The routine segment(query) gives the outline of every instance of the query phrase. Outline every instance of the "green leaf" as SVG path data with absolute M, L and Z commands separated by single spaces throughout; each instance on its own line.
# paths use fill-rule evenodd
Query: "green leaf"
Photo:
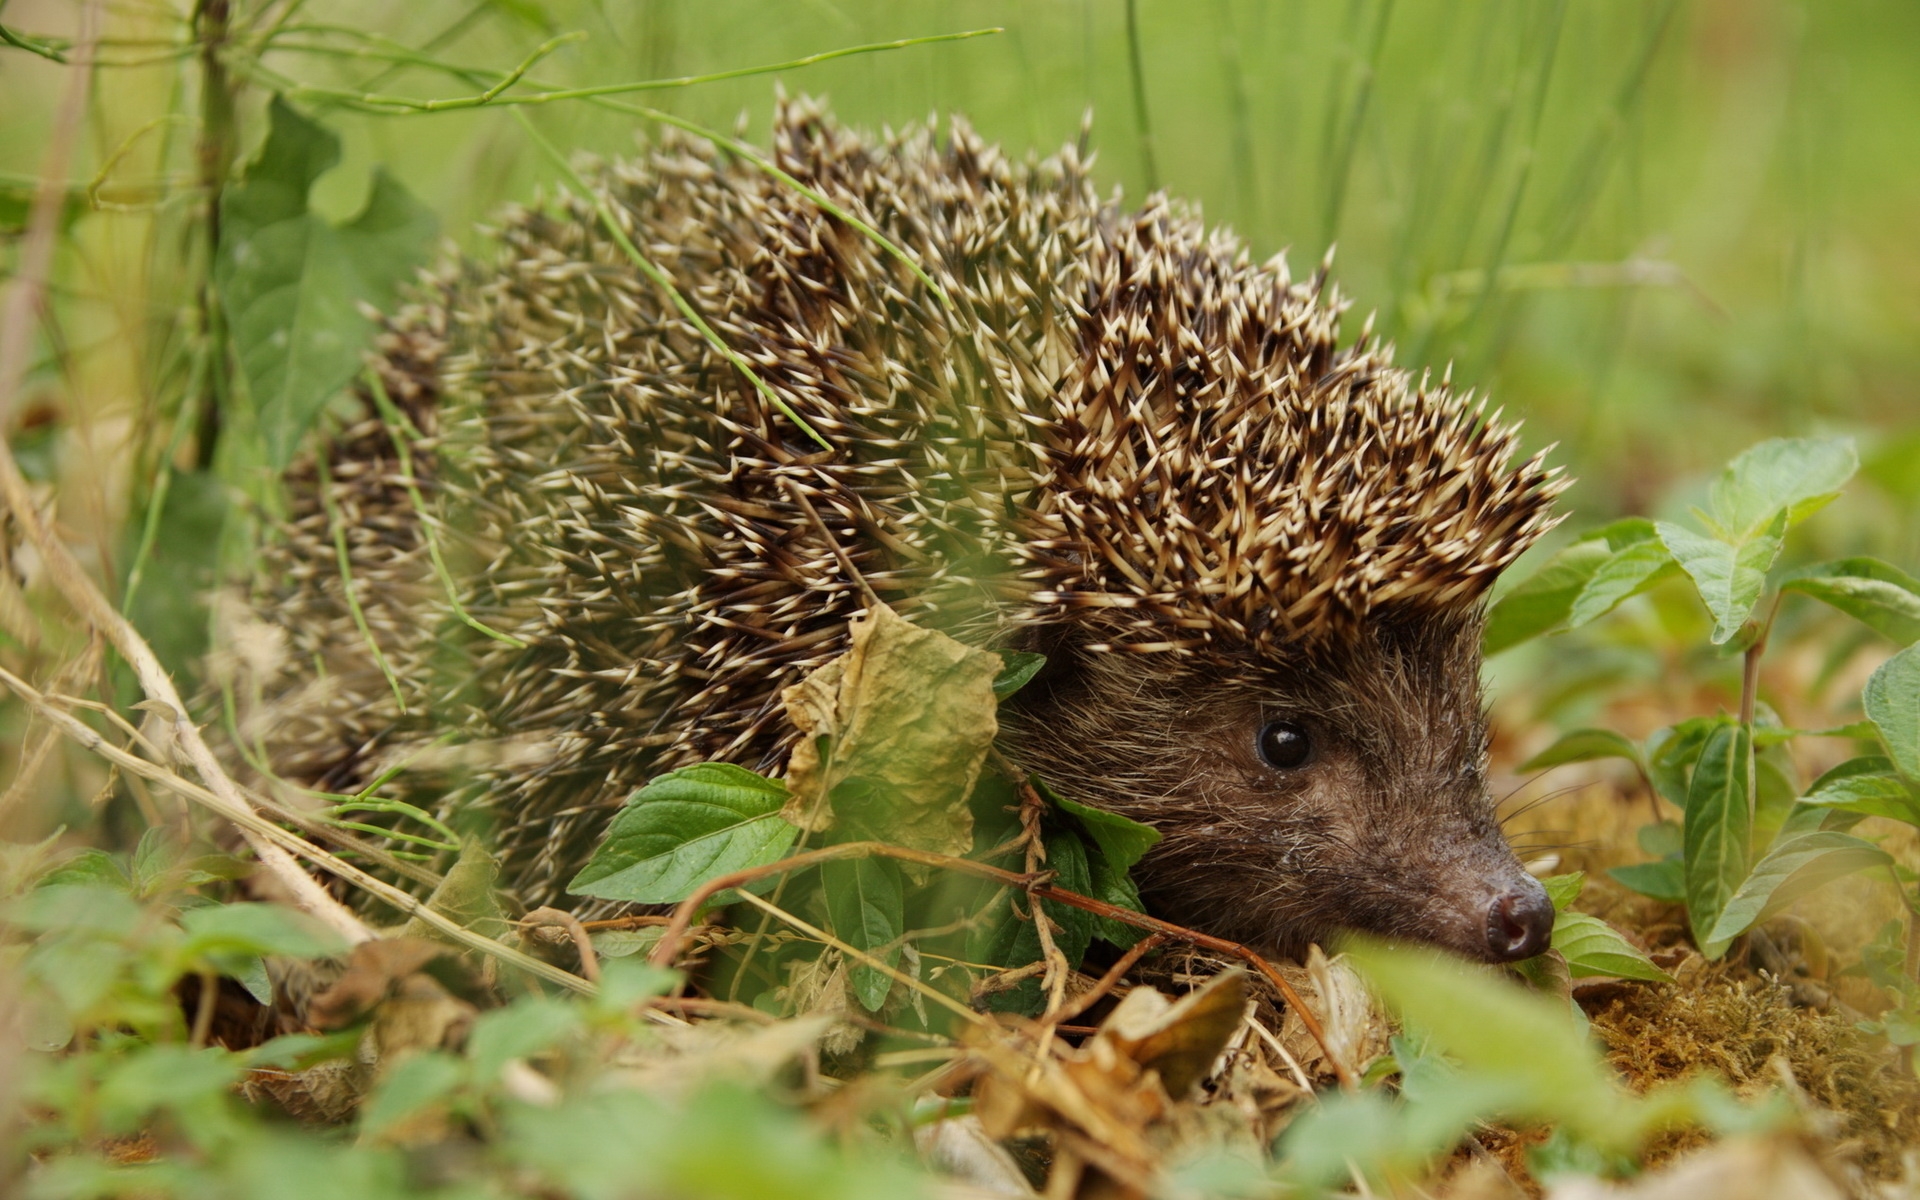
M 774 862 L 784 856 L 799 830 L 779 816 L 789 794 L 783 785 L 731 764 L 707 763 L 677 770 L 652 781 L 635 794 L 615 818 L 606 838 L 586 867 L 568 884 L 571 893 L 641 903 L 674 903 L 684 899 L 709 879 L 724 874 Z
M 1728 540 L 1738 543 L 1749 540 L 1785 513 L 1784 528 L 1798 523 L 1836 497 L 1858 468 L 1858 456 L 1850 438 L 1822 439 L 1774 439 L 1752 447 L 1733 461 L 1711 487 L 1712 517 Z
M 1136 912 L 1146 912 L 1136 886 L 1126 870 L 1116 868 L 1103 850 L 1097 845 L 1089 849 L 1090 896 L 1121 908 Z M 1146 930 L 1109 917 L 1095 916 L 1093 920 L 1094 935 L 1121 949 L 1128 949 L 1146 935 Z
M 1672 979 L 1603 919 L 1585 913 L 1566 911 L 1556 915 L 1551 944 L 1567 961 L 1569 972 L 1573 977 L 1610 976 L 1668 983 Z
M 428 1050 L 404 1059 L 387 1070 L 363 1105 L 360 1115 L 360 1132 L 363 1137 L 375 1137 L 448 1097 L 465 1082 L 468 1073 L 464 1062 L 442 1051 Z
M 1612 554 L 1596 568 L 1571 605 L 1567 618 L 1568 628 L 1577 628 L 1601 617 L 1630 597 L 1650 589 L 1676 573 L 1675 559 L 1663 543 L 1655 540 L 1635 543 Z
M 1658 861 L 1616 867 L 1608 870 L 1608 876 L 1634 892 L 1667 903 L 1682 903 L 1685 899 L 1685 871 L 1683 863 L 1677 859 L 1663 859 Z
M 902 948 L 900 940 L 905 928 L 904 885 L 896 862 L 880 858 L 863 858 L 825 863 L 820 870 L 833 932 L 853 947 L 873 955 L 890 967 L 897 966 Z M 894 982 L 889 975 L 871 966 L 849 961 L 853 991 L 868 1011 L 880 1010 Z
M 1631 762 L 1644 774 L 1647 768 L 1640 749 L 1633 741 L 1613 731 L 1589 728 L 1572 731 L 1563 735 L 1547 748 L 1521 764 L 1518 771 L 1530 772 L 1570 763 L 1591 761 L 1608 758 L 1622 758 Z
M 191 1049 L 182 1045 L 149 1045 L 117 1062 L 102 1081 L 97 1101 L 102 1122 L 112 1133 L 130 1133 L 143 1126 L 156 1109 L 181 1110 L 221 1105 L 243 1067 L 243 1058 L 219 1049 Z
M 28 932 L 96 935 L 114 939 L 130 939 L 144 921 L 143 911 L 125 892 L 117 888 L 84 883 L 44 882 L 35 890 L 0 907 L 0 918 Z
M 1038 936 L 1032 921 L 1020 919 L 1009 906 L 998 909 L 999 918 L 970 939 L 969 955 L 979 962 L 1003 968 L 1016 968 L 1036 961 L 1042 956 Z M 1055 886 L 1084 895 L 1093 892 L 1089 852 L 1075 831 L 1049 831 L 1043 839 L 1047 852 L 1046 867 L 1056 873 Z M 1054 942 L 1072 966 L 1078 965 L 1092 939 L 1095 926 L 1093 915 L 1063 904 L 1042 901 L 1040 907 L 1058 927 Z M 986 997 L 986 1007 L 993 1011 L 1037 1012 L 1042 999 L 1037 979 L 1028 979 L 1012 989 Z M 999 898 L 997 905 L 1007 905 L 1007 901 Z
M 1671 821 L 1661 820 L 1644 825 L 1636 832 L 1636 842 L 1643 852 L 1658 858 L 1683 855 L 1684 849 L 1684 833 L 1681 825 Z
M 1721 718 L 1697 717 L 1655 731 L 1647 740 L 1645 752 L 1650 777 L 1660 795 L 1682 809 L 1686 807 L 1689 778 L 1692 768 L 1711 733 L 1723 723 Z
M 1488 656 L 1547 632 L 1565 621 L 1574 602 L 1598 566 L 1612 554 L 1605 541 L 1582 540 L 1557 552 L 1535 573 L 1504 594 L 1489 610 L 1482 651 Z
M 1701 535 L 1669 522 L 1657 522 L 1661 540 L 1690 577 L 1715 621 L 1711 641 L 1718 646 L 1734 636 L 1749 617 L 1764 587 L 1766 575 L 1779 551 L 1788 521 L 1785 509 L 1777 513 L 1769 525 L 1736 544 Z
M 1122 872 L 1130 870 L 1149 849 L 1162 838 L 1156 829 L 1118 814 L 1069 799 L 1040 783 L 1045 796 L 1060 809 L 1076 818 L 1110 862 Z
M 376 169 L 366 208 L 352 221 L 337 227 L 310 211 L 307 198 L 313 183 L 340 161 L 339 137 L 275 97 L 269 108 L 269 133 L 257 158 L 221 199 L 222 241 L 215 277 L 270 468 L 283 468 L 325 403 L 352 379 L 371 329 L 360 305 L 385 306 L 396 286 L 424 257 L 437 226 L 434 216 L 382 170 Z
M 1920 826 L 1920 807 L 1910 786 L 1898 776 L 1891 760 L 1884 756 L 1870 755 L 1847 760 L 1820 776 L 1801 799 L 1802 804 L 1870 816 L 1885 817 Z
M 1903 647 L 1920 639 L 1920 581 L 1896 567 L 1871 557 L 1855 557 L 1822 564 L 1795 572 L 1781 582 L 1780 591 L 1808 594 L 1855 618 Z
M 475 1020 L 466 1046 L 474 1080 L 482 1086 L 489 1086 L 498 1080 L 502 1070 L 511 1060 L 528 1058 L 548 1050 L 580 1028 L 582 1012 L 579 1005 L 549 997 L 527 997 L 505 1007 L 482 1013 Z
M 1569 1018 L 1566 1005 L 1494 977 L 1454 959 L 1415 949 L 1391 949 L 1376 942 L 1356 940 L 1346 953 L 1374 990 L 1408 1025 L 1430 1039 L 1433 1047 L 1459 1064 L 1463 1075 L 1501 1080 L 1510 1087 L 1501 1107 L 1507 1116 L 1523 1120 L 1564 1121 L 1603 1137 L 1613 1135 L 1625 1118 L 1624 1099 L 1588 1038 Z
M 343 955 L 348 947 L 341 937 L 306 914 L 274 904 L 259 903 L 230 903 L 195 908 L 181 915 L 181 925 L 189 937 L 182 949 L 186 955 L 274 955 L 303 959 Z
M 1697 944 L 1709 960 L 1717 959 L 1726 946 L 1709 936 L 1727 905 L 1748 874 L 1751 825 L 1748 798 L 1748 774 L 1751 748 L 1747 729 L 1730 721 L 1715 730 L 1703 749 L 1689 788 L 1685 825 L 1686 898 L 1691 927 Z
M 40 877 L 36 885 L 43 888 L 64 886 L 87 887 L 95 886 L 113 888 L 124 892 L 131 888 L 131 879 L 125 866 L 114 856 L 94 848 L 85 848 L 57 865 Z
M 1764 856 L 1718 914 L 1706 941 L 1716 948 L 1709 956 L 1714 957 L 1732 939 L 1826 882 L 1863 869 L 1890 864 L 1893 858 L 1876 846 L 1844 832 L 1817 831 L 1783 839 Z
M 1584 871 L 1544 877 L 1541 882 L 1556 912 L 1564 911 L 1577 899 L 1583 887 L 1586 876 Z
M 201 679 L 210 631 L 205 597 L 216 589 L 222 533 L 230 511 L 227 485 L 214 470 L 174 471 L 167 477 L 158 512 L 142 512 L 142 520 L 126 522 L 125 561 L 137 564 L 138 580 L 130 578 L 126 613 L 177 679 Z M 149 520 L 154 534 L 142 560 L 140 550 Z
M 1000 655 L 1004 666 L 991 682 L 992 691 L 996 699 L 1003 700 L 1012 695 L 1027 683 L 1046 665 L 1047 659 L 1044 654 L 1024 651 L 1001 651 Z
M 1880 666 L 1869 679 L 1863 698 L 1866 715 L 1873 722 L 1899 771 L 1909 779 L 1920 780 L 1920 645 L 1908 647 Z

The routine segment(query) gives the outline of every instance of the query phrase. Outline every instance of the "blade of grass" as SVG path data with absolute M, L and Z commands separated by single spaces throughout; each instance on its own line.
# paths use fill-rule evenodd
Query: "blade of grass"
M 418 486 L 408 439 L 419 433 L 393 403 L 376 369 L 370 369 L 364 373 L 369 388 L 399 459 L 406 490 L 418 520 L 421 535 L 427 546 L 432 567 L 451 608 L 459 620 L 484 635 L 517 648 L 525 648 L 528 644 L 523 639 L 495 630 L 471 615 L 459 598 L 457 586 L 443 558 L 434 529 L 434 523 Z
M 332 478 L 323 452 L 315 455 L 319 491 L 333 543 L 345 601 L 354 624 L 362 636 L 375 663 L 385 678 L 403 715 L 408 712 L 406 701 L 397 677 L 371 630 L 355 591 L 345 525 L 332 494 Z
M 322 100 L 367 113 L 393 115 L 445 112 L 488 106 L 526 106 L 652 90 L 666 90 L 797 69 L 836 59 L 930 44 L 965 40 L 1004 32 L 999 26 L 842 48 L 777 63 L 690 76 L 599 85 L 524 95 L 503 96 L 493 89 L 473 96 L 427 99 L 328 88 L 302 83 L 265 70 L 256 58 L 245 68 L 272 77 L 291 98 Z
M 523 111 L 516 109 L 514 114 L 533 141 L 563 173 L 584 199 L 593 205 L 603 225 L 637 269 L 666 293 L 674 306 L 718 353 L 728 360 L 771 405 L 820 446 L 831 453 L 835 448 L 771 389 L 742 357 L 728 345 L 676 287 L 668 276 L 641 253 L 625 232 L 605 197 L 587 184 L 555 146 L 540 133 Z

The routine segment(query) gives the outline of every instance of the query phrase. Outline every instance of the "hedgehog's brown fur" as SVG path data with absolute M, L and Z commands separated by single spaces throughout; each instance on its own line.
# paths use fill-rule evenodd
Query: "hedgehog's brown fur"
M 1080 151 L 1014 164 L 956 120 L 944 141 L 927 127 L 872 143 L 801 102 L 781 107 L 773 136 L 779 165 L 884 232 L 941 284 L 949 308 L 892 255 L 791 187 L 698 141 L 668 140 L 642 161 L 605 166 L 595 184 L 642 248 L 773 391 L 833 447 L 826 451 L 760 395 L 629 261 L 579 196 L 507 215 L 493 259 L 449 265 L 382 336 L 379 377 L 419 432 L 411 451 L 431 513 L 411 510 L 388 428 L 367 414 L 326 449 L 359 601 L 407 701 L 404 714 L 348 612 L 312 470 L 294 479 L 295 519 L 270 554 L 254 607 L 288 632 L 294 674 L 265 684 L 270 702 L 249 729 L 285 776 L 343 791 L 411 755 L 416 776 L 449 754 L 420 748 L 452 729 L 471 772 L 440 807 L 488 818 L 509 879 L 528 903 L 554 902 L 622 799 L 652 773 L 714 758 L 777 772 L 791 739 L 780 690 L 840 652 L 870 590 L 907 616 L 979 644 L 1161 660 L 1185 673 L 1348 658 L 1356 643 L 1466 646 L 1488 583 L 1547 527 L 1558 482 L 1537 457 L 1510 468 L 1515 433 L 1442 384 L 1416 383 L 1370 337 L 1339 347 L 1340 302 L 1321 271 L 1302 284 L 1163 197 L 1132 213 L 1096 196 Z M 432 571 L 420 516 L 436 533 L 469 615 L 525 646 L 482 635 L 459 620 Z M 1448 738 L 1450 760 L 1479 755 L 1478 694 L 1471 679 L 1445 693 L 1469 708 Z M 1413 680 L 1390 649 L 1374 665 Z

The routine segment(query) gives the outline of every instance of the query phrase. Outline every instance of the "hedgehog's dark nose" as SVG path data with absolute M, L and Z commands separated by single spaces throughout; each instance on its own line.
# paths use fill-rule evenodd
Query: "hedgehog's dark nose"
M 1490 904 L 1487 927 L 1487 945 L 1490 959 L 1497 962 L 1511 962 L 1533 957 L 1548 949 L 1555 915 L 1553 907 L 1544 890 L 1535 882 L 1530 887 L 1508 891 L 1496 897 Z

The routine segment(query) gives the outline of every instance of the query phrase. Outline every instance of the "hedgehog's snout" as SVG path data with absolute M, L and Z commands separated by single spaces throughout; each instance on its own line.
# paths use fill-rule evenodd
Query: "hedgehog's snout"
M 1548 949 L 1554 922 L 1554 909 L 1543 887 L 1531 877 L 1525 877 L 1525 883 L 1497 895 L 1488 906 L 1486 922 L 1486 956 L 1493 962 L 1513 962 L 1533 957 Z

